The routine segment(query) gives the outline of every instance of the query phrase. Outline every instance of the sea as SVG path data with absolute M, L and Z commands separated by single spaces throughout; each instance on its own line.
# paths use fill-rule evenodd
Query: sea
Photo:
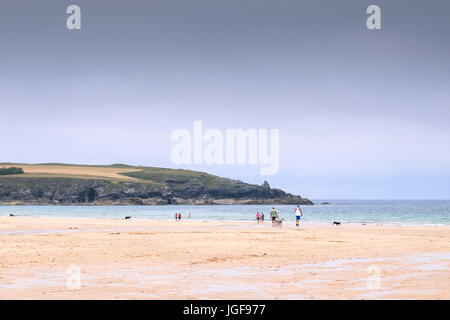
M 273 206 L 286 221 L 295 221 L 294 205 L 176 205 L 154 206 L 47 206 L 41 205 L 35 206 L 20 205 L 16 206 L 0 206 L 0 216 L 7 216 L 12 213 L 16 216 L 37 217 L 61 217 L 121 219 L 128 215 L 135 219 L 148 219 L 165 220 L 174 219 L 174 213 L 182 213 L 182 219 L 201 220 L 218 220 L 249 221 L 256 220 L 256 212 L 263 212 L 266 220 L 270 220 L 270 212 Z M 450 200 L 313 200 L 315 205 L 301 206 L 303 213 L 302 222 L 318 222 L 331 223 L 335 221 L 346 223 L 389 224 L 420 225 L 450 225 Z M 321 204 L 326 201 L 330 204 Z

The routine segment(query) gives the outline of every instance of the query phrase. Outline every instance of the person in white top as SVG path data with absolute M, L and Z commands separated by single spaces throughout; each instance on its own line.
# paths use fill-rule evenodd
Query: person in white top
M 296 224 L 297 228 L 299 225 L 299 221 L 300 223 L 301 216 L 303 216 L 301 208 L 298 205 L 295 210 L 296 220 Z

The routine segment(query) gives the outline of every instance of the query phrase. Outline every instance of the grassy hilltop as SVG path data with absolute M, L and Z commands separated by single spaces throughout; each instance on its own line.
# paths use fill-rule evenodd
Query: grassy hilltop
M 310 200 L 276 189 L 272 189 L 267 182 L 260 186 L 245 183 L 238 180 L 227 179 L 202 172 L 188 170 L 133 166 L 119 164 L 103 166 L 59 164 L 55 163 L 43 164 L 24 164 L 0 163 L 0 168 L 7 168 L 14 167 L 23 169 L 23 174 L 0 175 L 0 204 L 146 204 L 150 205 L 163 204 L 289 204 L 312 204 Z

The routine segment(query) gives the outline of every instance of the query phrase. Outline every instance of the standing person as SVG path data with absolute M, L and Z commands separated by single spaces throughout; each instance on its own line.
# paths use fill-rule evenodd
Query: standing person
M 272 223 L 274 223 L 276 218 L 277 210 L 276 212 L 275 207 L 273 207 L 270 213 L 271 215 Z
M 256 215 L 257 223 L 259 223 L 261 218 L 261 216 L 259 212 L 259 210 Z
M 180 221 L 182 216 L 181 213 L 181 211 L 178 216 L 178 220 Z
M 296 224 L 297 228 L 299 225 L 299 221 L 300 223 L 301 216 L 303 216 L 301 208 L 300 208 L 298 204 L 295 210 L 296 220 Z
M 261 217 L 261 221 L 264 222 L 264 214 L 262 211 Z
M 178 219 L 178 213 L 175 213 L 175 218 L 177 222 Z

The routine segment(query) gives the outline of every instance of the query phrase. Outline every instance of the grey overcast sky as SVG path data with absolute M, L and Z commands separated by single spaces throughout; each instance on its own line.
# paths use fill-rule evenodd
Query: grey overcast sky
M 129 1 L 1 0 L 0 5 L 0 90 L 1 138 L 0 161 L 33 163 L 52 162 L 95 164 L 123 163 L 137 165 L 174 167 L 170 155 L 173 144 L 170 140 L 171 133 L 178 128 L 192 129 L 194 120 L 202 120 L 207 128 L 280 128 L 280 170 L 277 175 L 264 177 L 259 174 L 259 166 L 183 165 L 186 169 L 200 170 L 257 184 L 267 179 L 271 186 L 314 199 L 450 199 L 450 0 L 380 0 L 367 1 L 357 0 L 163 0 Z M 66 8 L 72 4 L 80 5 L 82 13 L 82 30 L 66 29 Z M 366 9 L 372 3 L 381 7 L 381 30 L 368 30 L 366 26 Z

